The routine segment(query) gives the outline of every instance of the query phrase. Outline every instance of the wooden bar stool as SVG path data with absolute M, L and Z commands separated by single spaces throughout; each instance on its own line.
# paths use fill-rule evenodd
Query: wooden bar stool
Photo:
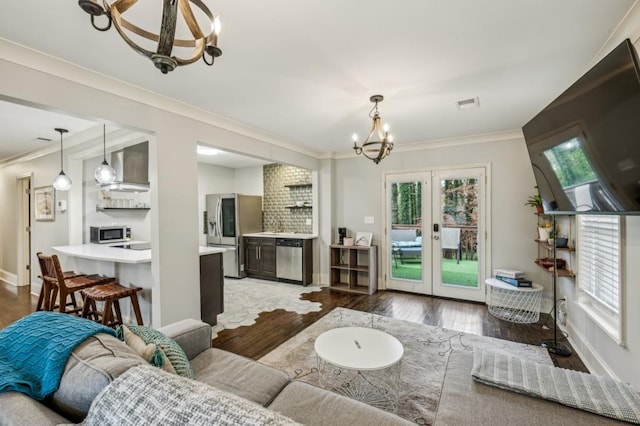
M 137 293 L 143 289 L 139 287 L 127 288 L 116 282 L 105 284 L 89 288 L 82 291 L 84 307 L 83 305 L 82 317 L 92 319 L 110 327 L 114 327 L 123 323 L 119 302 L 120 299 L 130 297 L 133 309 L 138 325 L 143 325 L 137 294 Z M 105 302 L 101 313 L 97 308 L 96 302 Z M 115 319 L 112 312 L 115 311 Z
M 44 309 L 52 311 L 58 308 L 61 313 L 70 313 L 80 315 L 82 308 L 77 302 L 75 294 L 77 292 L 90 287 L 115 281 L 115 278 L 95 274 L 93 275 L 85 275 L 69 274 L 66 276 L 63 272 L 57 255 L 48 256 L 38 251 L 37 255 L 41 268 L 43 283 L 43 303 Z M 54 304 L 59 294 L 59 301 L 58 305 Z

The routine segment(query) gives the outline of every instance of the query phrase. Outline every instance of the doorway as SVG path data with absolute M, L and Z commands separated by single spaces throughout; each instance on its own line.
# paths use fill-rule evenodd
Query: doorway
M 449 169 L 437 169 L 408 173 L 390 173 L 385 175 L 386 248 L 385 252 L 386 288 L 431 295 L 474 301 L 484 301 L 484 287 L 486 248 L 485 230 L 487 166 Z
M 27 175 L 22 175 L 17 178 L 17 190 L 18 194 L 17 199 L 19 208 L 17 234 L 17 286 L 29 286 L 31 283 L 31 173 Z

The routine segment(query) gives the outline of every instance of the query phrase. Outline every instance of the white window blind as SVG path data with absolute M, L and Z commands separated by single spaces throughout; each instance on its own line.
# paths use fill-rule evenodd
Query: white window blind
M 609 314 L 617 318 L 620 312 L 620 217 L 613 215 L 602 216 L 594 215 L 578 215 L 578 283 L 581 290 L 600 308 Z

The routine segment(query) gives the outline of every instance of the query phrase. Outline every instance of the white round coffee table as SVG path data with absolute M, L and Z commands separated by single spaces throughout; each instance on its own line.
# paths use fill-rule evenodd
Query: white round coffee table
M 361 401 L 393 412 L 397 407 L 401 365 L 401 361 L 404 351 L 402 344 L 394 337 L 379 330 L 361 327 L 344 327 L 326 331 L 317 337 L 314 346 L 316 352 L 320 382 L 322 387 Z

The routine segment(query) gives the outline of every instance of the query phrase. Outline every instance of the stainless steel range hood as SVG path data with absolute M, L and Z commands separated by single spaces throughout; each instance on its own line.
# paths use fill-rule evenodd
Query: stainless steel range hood
M 127 147 L 119 151 L 116 151 L 111 154 L 111 165 L 116 171 L 116 177 L 117 181 L 113 183 L 101 185 L 101 189 L 113 191 L 128 192 L 144 192 L 149 190 L 148 169 L 148 141 Z

